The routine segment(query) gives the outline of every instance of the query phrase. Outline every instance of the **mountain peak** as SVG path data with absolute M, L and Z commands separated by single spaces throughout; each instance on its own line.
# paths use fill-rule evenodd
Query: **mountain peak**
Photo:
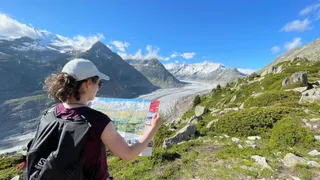
M 108 48 L 105 44 L 100 41 L 97 41 L 95 44 L 94 43 L 90 49 L 92 51 L 97 50 L 97 51 L 112 52 L 110 48 Z

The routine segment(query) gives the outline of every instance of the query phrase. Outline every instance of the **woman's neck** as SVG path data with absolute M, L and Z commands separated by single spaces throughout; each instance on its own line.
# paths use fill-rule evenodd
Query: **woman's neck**
M 89 101 L 81 100 L 78 101 L 74 100 L 71 99 L 67 101 L 62 104 L 66 107 L 72 107 L 70 108 L 74 107 L 78 107 L 87 106 L 88 102 Z

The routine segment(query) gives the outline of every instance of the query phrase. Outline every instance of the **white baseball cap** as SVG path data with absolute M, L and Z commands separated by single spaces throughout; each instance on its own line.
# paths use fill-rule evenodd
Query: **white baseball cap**
M 95 65 L 90 61 L 85 59 L 79 58 L 78 59 L 74 59 L 70 61 L 63 67 L 62 72 L 64 72 L 72 76 L 78 81 L 80 81 L 91 77 L 98 76 L 102 79 L 106 80 L 110 80 L 109 76 L 106 75 L 100 72 L 99 71 Z

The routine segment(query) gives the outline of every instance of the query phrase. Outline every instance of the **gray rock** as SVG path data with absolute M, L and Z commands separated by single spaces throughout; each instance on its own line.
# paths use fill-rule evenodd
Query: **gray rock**
M 314 138 L 319 141 L 320 141 L 320 135 L 315 135 Z
M 261 166 L 263 170 L 264 169 L 266 168 L 267 169 L 273 170 L 272 169 L 268 164 L 265 157 L 260 156 L 256 155 L 250 157 L 255 160 L 255 162 Z
M 219 112 L 220 115 L 222 115 L 228 112 L 233 111 L 237 111 L 240 109 L 238 108 L 225 108 L 224 110 Z
M 245 141 L 247 145 L 255 145 L 255 141 L 248 140 L 246 141 Z
M 230 103 L 232 103 L 236 100 L 237 96 L 238 95 L 234 95 L 230 101 Z
M 233 137 L 231 138 L 232 142 L 239 143 L 240 141 L 241 140 L 235 137 Z
M 251 96 L 255 98 L 263 94 L 264 93 L 255 93 L 251 95 Z
M 215 119 L 211 121 L 207 124 L 206 128 L 208 128 L 208 129 L 212 127 L 212 125 L 218 121 L 218 119 Z
M 278 67 L 277 68 L 275 74 L 281 73 L 283 70 L 283 65 L 282 65 Z
M 312 122 L 318 122 L 319 121 L 320 123 L 320 118 L 313 118 L 309 120 Z
M 205 107 L 198 105 L 195 107 L 194 113 L 195 111 L 195 114 L 197 117 L 202 116 L 208 112 L 208 109 Z
M 290 82 L 289 78 L 287 76 L 282 82 L 282 87 L 283 87 L 287 86 Z
M 291 153 L 287 153 L 289 154 L 286 154 L 282 161 L 285 167 L 291 167 L 289 168 L 293 167 L 298 164 L 306 164 L 307 162 L 304 158 L 300 157 L 297 156 Z
M 307 164 L 312 167 L 320 168 L 320 164 L 315 161 L 308 161 Z
M 316 88 L 314 88 L 309 90 L 308 90 L 302 93 L 301 97 L 299 101 L 299 103 L 320 103 L 320 89 Z
M 164 140 L 163 147 L 166 148 L 166 149 L 171 147 L 172 145 L 177 144 L 180 142 L 188 140 L 190 136 L 194 134 L 196 131 L 196 126 L 193 124 L 189 125 L 187 125 L 178 132 L 177 131 L 176 135 L 170 138 Z
M 316 151 L 318 150 L 314 150 L 308 153 L 308 154 L 312 156 L 316 156 L 320 155 L 320 152 Z
M 243 149 L 243 146 L 240 144 L 238 144 L 238 148 L 241 149 Z
M 298 82 L 302 82 L 303 86 L 307 86 L 308 81 L 307 74 L 306 72 L 297 72 L 293 74 L 292 74 L 291 78 L 291 82 L 294 83 Z
M 244 107 L 244 102 L 240 105 L 239 109 L 243 109 Z
M 261 76 L 264 76 L 268 74 L 275 73 L 277 72 L 277 67 L 276 66 L 272 66 L 270 67 L 266 70 L 263 72 L 262 72 Z
M 262 138 L 259 136 L 251 136 L 247 137 L 249 140 L 260 140 Z

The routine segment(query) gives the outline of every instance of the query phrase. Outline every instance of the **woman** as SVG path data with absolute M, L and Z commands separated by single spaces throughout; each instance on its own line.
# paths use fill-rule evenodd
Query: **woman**
M 95 174 L 94 179 L 104 180 L 109 178 L 108 168 L 106 160 L 106 147 L 117 156 L 128 161 L 132 160 L 142 152 L 147 146 L 156 132 L 161 126 L 161 121 L 158 113 L 155 114 L 152 120 L 151 127 L 152 127 L 136 144 L 129 146 L 121 136 L 117 132 L 113 124 L 108 116 L 87 106 L 90 101 L 94 99 L 102 83 L 102 79 L 109 80 L 108 76 L 99 72 L 95 65 L 91 61 L 83 59 L 76 59 L 70 61 L 65 65 L 60 73 L 49 76 L 45 82 L 45 89 L 48 93 L 57 103 L 56 114 L 63 118 L 74 118 L 81 115 L 88 117 L 94 121 L 90 122 L 92 126 L 89 131 L 89 134 L 86 140 L 84 152 L 86 158 L 83 165 L 84 169 L 84 173 L 88 176 L 92 175 L 92 169 L 99 167 Z M 98 157 L 101 157 L 99 162 L 97 162 Z M 96 150 L 101 147 L 101 151 Z M 104 146 L 101 145 L 103 141 Z M 97 153 L 101 152 L 101 155 Z

